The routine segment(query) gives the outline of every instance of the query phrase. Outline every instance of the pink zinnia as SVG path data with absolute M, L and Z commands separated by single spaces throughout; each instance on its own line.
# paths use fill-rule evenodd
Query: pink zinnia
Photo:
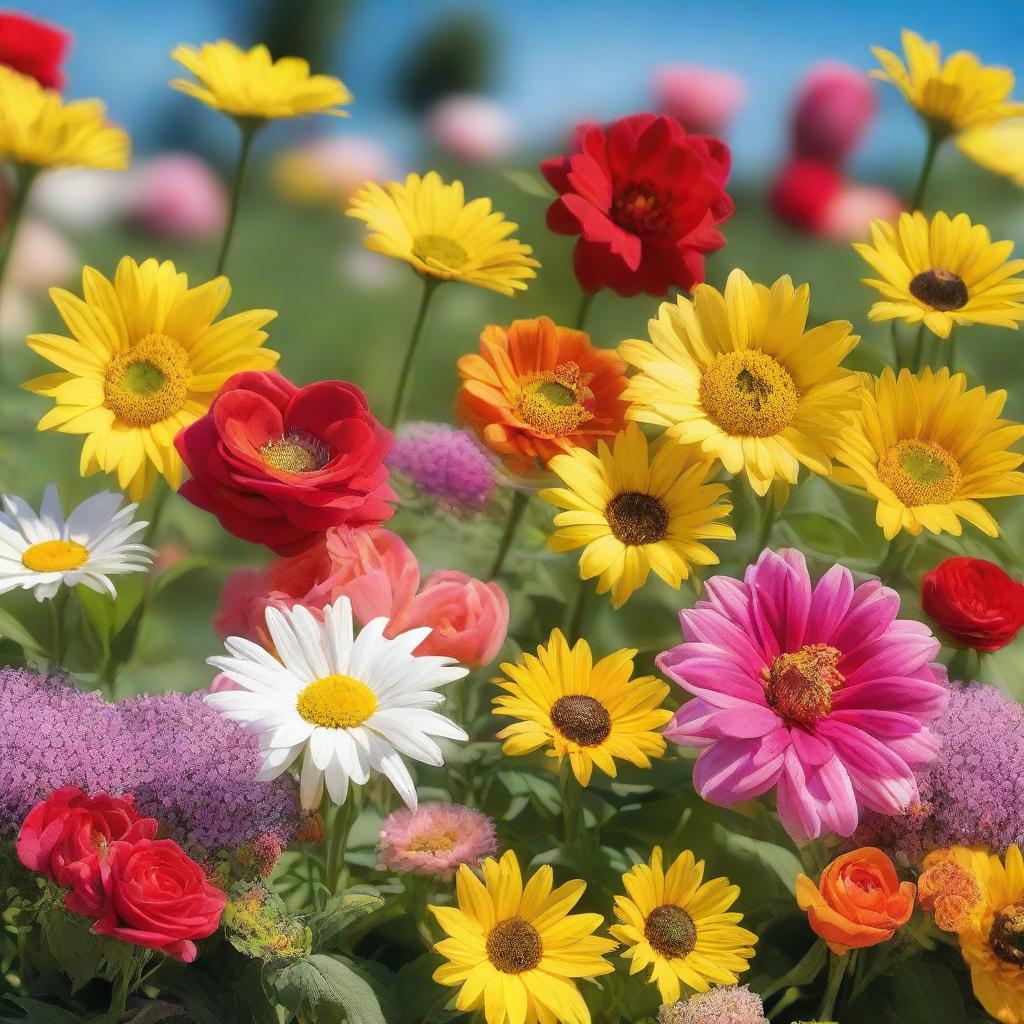
M 705 748 L 694 766 L 693 784 L 704 799 L 724 807 L 756 797 L 775 787 L 779 817 L 792 838 L 802 842 L 831 831 L 849 837 L 857 826 L 862 808 L 893 816 L 920 799 L 913 769 L 933 760 L 940 743 L 926 725 L 943 711 L 949 698 L 942 667 L 932 663 L 941 646 L 923 623 L 898 619 L 899 595 L 875 579 L 856 587 L 849 569 L 836 564 L 813 587 L 803 555 L 794 550 L 765 551 L 741 581 L 721 576 L 707 581 L 708 598 L 680 615 L 685 642 L 657 659 L 659 668 L 697 698 L 682 706 L 664 736 L 684 745 Z
M 395 871 L 448 878 L 463 864 L 476 867 L 483 858 L 495 854 L 497 848 L 494 823 L 486 814 L 462 805 L 450 803 L 425 803 L 414 811 L 403 808 L 394 812 L 384 821 L 380 834 L 380 860 L 383 867 Z

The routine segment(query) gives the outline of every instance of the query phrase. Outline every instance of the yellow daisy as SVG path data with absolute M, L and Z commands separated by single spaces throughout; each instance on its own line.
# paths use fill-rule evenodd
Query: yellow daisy
M 579 562 L 581 579 L 598 578 L 597 593 L 611 592 L 613 607 L 621 607 L 634 591 L 644 585 L 651 570 L 676 590 L 689 575 L 693 565 L 716 565 L 720 559 L 703 541 L 714 539 L 735 540 L 734 529 L 721 521 L 731 510 L 731 504 L 719 500 L 729 492 L 725 485 L 706 481 L 713 464 L 696 456 L 692 447 L 663 443 L 653 455 L 645 435 L 634 423 L 616 435 L 611 449 L 602 439 L 596 454 L 581 448 L 554 457 L 547 465 L 567 486 L 541 490 L 538 497 L 563 510 L 554 516 L 555 531 L 547 542 L 552 551 L 567 551 L 585 546 Z
M 85 435 L 79 468 L 84 477 L 100 471 L 117 474 L 118 483 L 135 502 L 147 497 L 160 473 L 175 490 L 181 482 L 182 464 L 173 442 L 176 434 L 204 414 L 224 381 L 241 370 L 270 370 L 280 357 L 262 346 L 268 335 L 261 328 L 278 314 L 270 310 L 250 310 L 216 321 L 231 295 L 228 279 L 222 276 L 190 289 L 186 274 L 178 272 L 172 262 L 149 259 L 140 265 L 124 256 L 112 282 L 92 267 L 83 268 L 83 299 L 56 287 L 49 294 L 72 335 L 36 334 L 26 340 L 31 349 L 62 369 L 23 384 L 27 390 L 55 399 L 55 406 L 41 418 L 37 429 Z
M 34 79 L 0 64 L 0 158 L 31 168 L 75 166 L 109 169 L 124 169 L 128 164 L 130 148 L 129 136 L 124 130 L 107 122 L 105 105 L 96 98 L 65 103 L 59 92 L 44 88 Z
M 666 428 L 667 436 L 685 444 L 698 444 L 709 458 L 719 459 L 731 474 L 745 473 L 752 489 L 763 497 L 775 480 L 795 485 L 801 463 L 817 474 L 828 475 L 831 469 L 830 447 L 856 404 L 857 376 L 839 365 L 859 340 L 848 321 L 832 321 L 805 332 L 810 290 L 805 284 L 795 289 L 788 275 L 769 287 L 754 283 L 738 268 L 729 275 L 724 294 L 709 285 L 697 285 L 692 300 L 684 296 L 660 306 L 658 319 L 649 321 L 650 341 L 628 340 L 619 347 L 620 355 L 639 370 L 622 397 L 632 403 L 628 418 Z
M 518 227 L 492 208 L 491 199 L 479 198 L 466 203 L 462 182 L 445 183 L 435 171 L 422 176 L 409 174 L 404 184 L 392 181 L 383 186 L 368 182 L 352 199 L 347 214 L 365 222 L 371 233 L 366 242 L 368 248 L 409 263 L 418 273 L 443 281 L 459 280 L 511 296 L 515 290 L 525 290 L 540 264 L 531 257 L 532 247 L 508 237 Z
M 574 880 L 554 889 L 552 868 L 544 864 L 524 885 L 516 855 L 509 850 L 499 861 L 488 857 L 481 866 L 483 883 L 466 864 L 459 868 L 456 881 L 457 907 L 429 906 L 447 937 L 433 947 L 447 960 L 432 976 L 439 984 L 459 988 L 455 1006 L 463 1012 L 482 1008 L 487 1024 L 590 1024 L 590 1013 L 572 978 L 591 978 L 612 972 L 613 966 L 603 958 L 617 943 L 592 935 L 604 922 L 600 914 L 569 914 L 587 887 L 582 880 Z
M 536 657 L 526 652 L 519 663 L 502 663 L 501 670 L 507 677 L 493 680 L 507 693 L 494 699 L 494 714 L 518 720 L 497 733 L 506 755 L 521 756 L 548 745 L 548 755 L 557 758 L 560 765 L 567 755 L 576 779 L 583 787 L 589 784 L 594 765 L 610 777 L 617 776 L 616 757 L 639 767 L 650 768 L 651 759 L 663 755 L 667 744 L 657 731 L 671 719 L 672 712 L 660 707 L 670 688 L 652 676 L 632 677 L 636 650 L 623 649 L 594 663 L 589 644 L 580 638 L 571 650 L 561 631 L 554 629 L 546 646 L 539 645 Z
M 685 850 L 665 872 L 661 847 L 654 847 L 649 864 L 638 864 L 621 877 L 627 894 L 615 896 L 615 914 L 620 924 L 610 927 L 610 933 L 628 948 L 621 955 L 631 960 L 630 975 L 651 967 L 650 979 L 657 984 L 663 1004 L 679 1000 L 682 984 L 698 992 L 707 991 L 712 983 L 723 985 L 737 984 L 738 976 L 747 970 L 758 936 L 739 925 L 744 915 L 728 911 L 740 894 L 740 888 L 719 877 L 703 883 L 704 861 L 695 862 L 693 853 Z
M 1024 259 L 1009 260 L 1014 244 L 1010 241 L 992 242 L 986 226 L 973 224 L 965 213 L 951 218 L 941 211 L 929 220 L 921 211 L 901 214 L 897 227 L 881 219 L 872 223 L 872 243 L 855 243 L 853 247 L 882 279 L 867 278 L 862 280 L 881 294 L 884 300 L 874 303 L 868 315 L 873 322 L 900 318 L 909 324 L 922 323 L 937 336 L 947 339 L 954 325 L 981 323 L 1017 329 L 1017 322 L 1024 318 L 1024 278 L 1017 276 L 1024 267 Z
M 349 116 L 341 107 L 352 102 L 352 95 L 339 79 L 328 75 L 310 74 L 309 64 L 301 58 L 289 57 L 273 60 L 267 46 L 260 44 L 245 51 L 232 42 L 222 40 L 199 47 L 180 45 L 172 51 L 171 57 L 193 74 L 198 81 L 175 79 L 171 82 L 172 87 L 234 117 L 256 119 L 292 118 L 312 114 L 325 114 L 343 117 Z
M 956 139 L 957 146 L 972 160 L 988 170 L 1009 178 L 1019 186 L 1024 187 L 1024 117 L 970 129 L 961 133 Z
M 1006 399 L 1006 391 L 987 393 L 982 386 L 966 391 L 966 377 L 943 368 L 937 374 L 928 368 L 916 375 L 905 369 L 897 375 L 887 367 L 879 378 L 866 377 L 861 392 L 861 409 L 841 437 L 836 459 L 846 468 L 836 467 L 836 479 L 862 489 L 877 502 L 876 521 L 890 540 L 903 529 L 916 536 L 923 532 L 961 534 L 961 518 L 993 538 L 999 534 L 997 523 L 979 502 L 984 499 L 1024 494 L 1024 474 L 1018 471 L 1024 456 L 1009 449 L 1024 436 L 1023 425 L 998 418 Z

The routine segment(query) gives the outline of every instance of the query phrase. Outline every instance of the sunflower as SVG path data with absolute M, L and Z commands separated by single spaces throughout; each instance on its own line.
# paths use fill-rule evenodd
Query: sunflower
M 260 44 L 245 52 L 231 41 L 222 40 L 199 47 L 180 45 L 172 51 L 171 57 L 193 74 L 198 81 L 175 79 L 171 82 L 172 87 L 234 117 L 260 120 L 298 117 L 311 114 L 325 114 L 343 117 L 349 116 L 341 107 L 352 102 L 352 94 L 338 78 L 325 75 L 311 75 L 308 63 L 300 58 L 288 57 L 273 60 L 267 46 Z
M 352 198 L 347 214 L 364 221 L 371 233 L 366 242 L 368 248 L 409 263 L 419 273 L 442 281 L 459 280 L 511 296 L 515 290 L 525 290 L 540 264 L 530 256 L 533 248 L 508 237 L 518 226 L 493 209 L 490 199 L 480 198 L 466 204 L 462 182 L 445 183 L 433 170 L 423 177 L 411 173 L 403 184 L 391 181 L 384 186 L 369 182 Z
M 538 497 L 563 510 L 554 516 L 555 531 L 547 543 L 553 551 L 567 551 L 586 546 L 580 558 L 581 579 L 598 578 L 597 593 L 611 592 L 613 607 L 621 607 L 635 590 L 643 586 L 651 570 L 676 590 L 689 575 L 692 565 L 717 565 L 718 557 L 702 542 L 711 539 L 735 539 L 733 528 L 719 521 L 731 511 L 731 505 L 718 500 L 728 493 L 726 485 L 705 482 L 713 464 L 696 456 L 692 447 L 663 443 L 652 457 L 647 439 L 635 423 L 616 435 L 612 448 L 600 440 L 597 454 L 578 448 L 553 458 L 548 466 L 567 486 L 541 490 Z
M 631 961 L 631 975 L 651 967 L 650 979 L 657 984 L 663 1004 L 680 999 L 681 983 L 696 991 L 707 991 L 711 984 L 735 985 L 753 956 L 757 935 L 739 926 L 743 914 L 728 911 L 740 893 L 740 888 L 719 877 L 703 883 L 704 861 L 696 862 L 691 851 L 684 851 L 665 872 L 661 847 L 654 847 L 649 863 L 637 865 L 621 877 L 627 894 L 615 896 L 615 914 L 620 924 L 610 927 L 610 933 L 628 948 L 621 954 Z
M 117 475 L 119 485 L 135 502 L 149 495 L 159 473 L 176 489 L 181 481 L 182 463 L 172 443 L 177 432 L 203 416 L 223 382 L 241 370 L 267 370 L 276 364 L 279 354 L 262 347 L 267 335 L 261 328 L 278 314 L 270 310 L 249 310 L 215 322 L 230 296 L 230 282 L 222 276 L 190 289 L 186 274 L 177 272 L 173 263 L 148 259 L 140 265 L 127 256 L 120 261 L 112 282 L 90 266 L 83 269 L 83 299 L 56 287 L 49 293 L 73 337 L 39 333 L 26 339 L 30 348 L 65 371 L 40 376 L 22 385 L 28 390 L 54 399 L 56 405 L 39 420 L 37 429 L 85 435 L 79 467 L 83 477 L 102 470 Z
M 494 699 L 494 714 L 518 720 L 497 733 L 506 755 L 521 756 L 547 745 L 548 755 L 562 761 L 567 755 L 575 777 L 583 787 L 589 784 L 594 764 L 610 777 L 617 776 L 616 757 L 639 767 L 650 768 L 652 757 L 661 757 L 667 744 L 657 731 L 671 719 L 672 712 L 660 707 L 670 688 L 652 676 L 632 677 L 636 649 L 623 649 L 594 663 L 589 644 L 580 638 L 571 650 L 561 631 L 555 628 L 550 635 L 547 646 L 539 645 L 536 656 L 524 654 L 520 663 L 502 663 L 501 670 L 507 677 L 494 680 L 507 693 Z
M 590 1012 L 572 979 L 594 977 L 612 972 L 613 966 L 603 958 L 617 943 L 592 934 L 604 922 L 600 914 L 569 914 L 587 887 L 583 880 L 573 880 L 553 890 L 552 867 L 543 864 L 524 886 L 516 855 L 509 850 L 499 861 L 488 857 L 482 864 L 483 883 L 466 864 L 459 868 L 456 881 L 457 907 L 429 906 L 447 937 L 433 947 L 448 961 L 436 969 L 433 979 L 443 985 L 461 988 L 456 998 L 457 1009 L 468 1012 L 482 1007 L 487 1024 L 590 1024 Z
M 33 78 L 0 65 L 0 157 L 19 165 L 36 168 L 45 167 L 76 166 L 109 169 L 124 169 L 129 162 L 130 138 L 124 130 L 107 122 L 105 105 L 96 98 L 65 103 L 58 92 L 44 88 Z
M 692 300 L 682 296 L 661 305 L 658 318 L 649 322 L 650 341 L 628 340 L 620 346 L 620 355 L 639 370 L 623 396 L 632 403 L 628 418 L 666 428 L 666 435 L 685 444 L 699 444 L 708 458 L 718 458 L 731 474 L 744 472 L 757 495 L 766 495 L 774 480 L 795 485 L 801 464 L 824 476 L 831 472 L 830 449 L 850 411 L 856 408 L 857 376 L 839 365 L 858 342 L 848 321 L 832 321 L 805 332 L 810 290 L 805 284 L 796 289 L 787 275 L 769 287 L 754 283 L 738 268 L 729 275 L 724 294 L 708 285 L 698 285 Z
M 1024 267 L 1024 260 L 1009 260 L 1014 244 L 1010 241 L 992 242 L 987 227 L 972 224 L 966 213 L 951 218 L 941 211 L 930 220 L 920 211 L 901 214 L 897 227 L 883 220 L 872 221 L 872 242 L 852 246 L 883 279 L 864 278 L 864 282 L 880 292 L 884 300 L 874 303 L 868 315 L 872 321 L 902 319 L 908 324 L 921 323 L 939 337 L 948 338 L 953 326 L 979 323 L 1014 328 L 1024 317 L 1024 278 L 1016 276 Z
M 965 375 L 927 369 L 916 375 L 905 369 L 897 375 L 887 367 L 879 378 L 867 378 L 861 390 L 861 409 L 842 434 L 837 453 L 836 479 L 861 489 L 877 502 L 876 521 L 890 540 L 904 529 L 914 536 L 923 532 L 961 534 L 961 518 L 991 537 L 999 536 L 998 525 L 978 500 L 1024 494 L 1024 474 L 1016 470 L 1024 456 L 1009 449 L 1024 435 L 1024 426 L 998 417 L 1006 401 L 1006 391 L 988 393 L 980 386 L 967 392 Z

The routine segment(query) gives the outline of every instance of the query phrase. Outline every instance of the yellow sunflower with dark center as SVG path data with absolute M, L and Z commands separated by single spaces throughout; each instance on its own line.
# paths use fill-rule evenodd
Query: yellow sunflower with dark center
M 580 638 L 571 649 L 561 631 L 554 629 L 546 645 L 538 645 L 536 657 L 526 652 L 518 663 L 503 663 L 500 670 L 508 677 L 494 680 L 506 693 L 494 699 L 494 715 L 517 719 L 498 733 L 505 755 L 520 757 L 547 745 L 549 756 L 557 758 L 560 765 L 567 756 L 579 785 L 588 786 L 594 765 L 610 777 L 617 776 L 616 758 L 641 768 L 650 768 L 651 760 L 664 754 L 666 743 L 658 731 L 672 718 L 672 712 L 661 707 L 670 688 L 653 676 L 632 677 L 636 649 L 622 649 L 594 663 L 589 644 Z
M 982 386 L 967 391 L 965 375 L 927 369 L 916 375 L 902 369 L 898 376 L 888 367 L 879 378 L 867 378 L 861 390 L 861 409 L 843 433 L 837 453 L 836 479 L 862 489 L 877 502 L 876 521 L 889 540 L 905 529 L 914 536 L 923 532 L 961 534 L 961 518 L 993 538 L 999 534 L 997 523 L 979 501 L 1024 493 L 1024 474 L 1018 471 L 1024 455 L 1010 449 L 1024 436 L 1024 426 L 998 417 L 1006 401 L 1006 391 L 987 393 Z
M 631 403 L 627 418 L 665 428 L 667 436 L 684 444 L 698 445 L 708 458 L 718 459 L 731 474 L 745 473 L 755 493 L 764 496 L 774 481 L 795 485 L 801 464 L 822 475 L 830 474 L 830 450 L 850 411 L 856 408 L 857 376 L 840 365 L 859 340 L 848 321 L 833 321 L 805 331 L 810 291 L 806 285 L 795 288 L 787 275 L 769 287 L 754 283 L 738 268 L 729 275 L 724 294 L 707 285 L 698 285 L 692 300 L 683 296 L 661 305 L 658 318 L 649 322 L 650 341 L 627 340 L 619 347 L 620 355 L 639 370 L 622 396 Z
M 579 562 L 581 579 L 598 578 L 597 593 L 611 592 L 613 607 L 619 607 L 646 582 L 651 571 L 677 590 L 694 566 L 716 565 L 719 559 L 705 541 L 736 539 L 733 528 L 722 521 L 732 508 L 723 498 L 728 492 L 726 485 L 707 481 L 713 465 L 688 446 L 668 443 L 653 452 L 638 425 L 630 424 L 615 436 L 612 448 L 600 440 L 595 454 L 580 447 L 556 456 L 547 464 L 566 486 L 541 490 L 538 497 L 563 510 L 554 516 L 555 530 L 547 544 L 555 552 L 584 548 Z
M 921 323 L 939 337 L 947 338 L 954 325 L 986 324 L 1017 329 L 1018 321 L 1024 320 L 1024 277 L 1018 276 L 1024 268 L 1024 259 L 1009 260 L 1014 245 L 1011 241 L 992 242 L 987 227 L 972 224 L 965 213 L 951 218 L 942 211 L 930 219 L 920 212 L 902 213 L 896 226 L 880 219 L 872 222 L 872 242 L 852 246 L 881 277 L 863 279 L 884 297 L 873 305 L 868 315 L 873 322 L 900 318 L 909 324 Z
M 569 914 L 587 887 L 578 879 L 553 889 L 553 872 L 549 865 L 542 866 L 524 885 L 516 855 L 508 850 L 499 861 L 489 857 L 481 865 L 483 883 L 466 864 L 460 867 L 456 879 L 457 907 L 429 907 L 447 936 L 433 948 L 447 960 L 432 975 L 439 984 L 459 988 L 455 1006 L 464 1012 L 481 1009 L 488 1024 L 590 1024 L 590 1012 L 573 979 L 591 978 L 612 972 L 613 966 L 603 958 L 617 943 L 593 934 L 604 922 L 599 914 Z
M 631 960 L 631 975 L 651 967 L 650 980 L 657 984 L 663 1004 L 679 1000 L 682 985 L 701 993 L 713 985 L 735 985 L 753 957 L 757 936 L 739 925 L 744 915 L 729 910 L 740 894 L 739 887 L 720 877 L 704 882 L 704 861 L 695 862 L 693 852 L 683 851 L 665 871 L 661 847 L 655 847 L 648 864 L 638 864 L 621 877 L 627 894 L 615 896 L 615 915 L 620 923 L 611 927 L 609 932 L 627 947 L 622 955 Z
M 72 335 L 36 334 L 27 338 L 28 347 L 62 369 L 24 383 L 26 390 L 52 398 L 56 405 L 38 422 L 38 429 L 85 435 L 79 469 L 84 477 L 100 471 L 116 473 L 119 485 L 136 502 L 148 496 L 160 474 L 177 490 L 183 467 L 173 442 L 177 432 L 204 415 L 222 384 L 238 371 L 271 369 L 279 354 L 262 346 L 268 335 L 261 328 L 278 314 L 270 310 L 249 310 L 217 321 L 231 294 L 230 284 L 224 276 L 189 289 L 188 278 L 169 261 L 145 260 L 141 265 L 124 256 L 112 281 L 90 266 L 83 269 L 83 298 L 56 287 L 49 294 Z

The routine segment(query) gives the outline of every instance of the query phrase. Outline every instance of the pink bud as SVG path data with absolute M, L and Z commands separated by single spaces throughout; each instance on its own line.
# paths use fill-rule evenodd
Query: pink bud
M 689 133 L 721 135 L 745 99 L 746 83 L 741 77 L 731 71 L 687 64 L 664 67 L 655 74 L 654 89 L 661 111 L 678 119 Z
M 814 66 L 804 79 L 797 93 L 792 116 L 793 147 L 796 155 L 838 164 L 851 154 L 859 143 L 876 111 L 877 101 L 873 84 L 865 73 L 853 67 L 835 62 L 825 62 Z
M 467 162 L 485 164 L 497 161 L 510 151 L 515 141 L 515 132 L 510 116 L 503 106 L 486 97 L 473 95 L 456 95 L 441 100 L 432 107 L 427 119 L 426 128 L 428 135 L 439 148 Z
M 128 218 L 143 230 L 158 237 L 188 242 L 205 240 L 217 236 L 223 231 L 227 214 L 227 198 L 225 188 L 220 179 L 206 163 L 191 154 L 173 153 L 155 158 L 139 170 L 128 206 Z

